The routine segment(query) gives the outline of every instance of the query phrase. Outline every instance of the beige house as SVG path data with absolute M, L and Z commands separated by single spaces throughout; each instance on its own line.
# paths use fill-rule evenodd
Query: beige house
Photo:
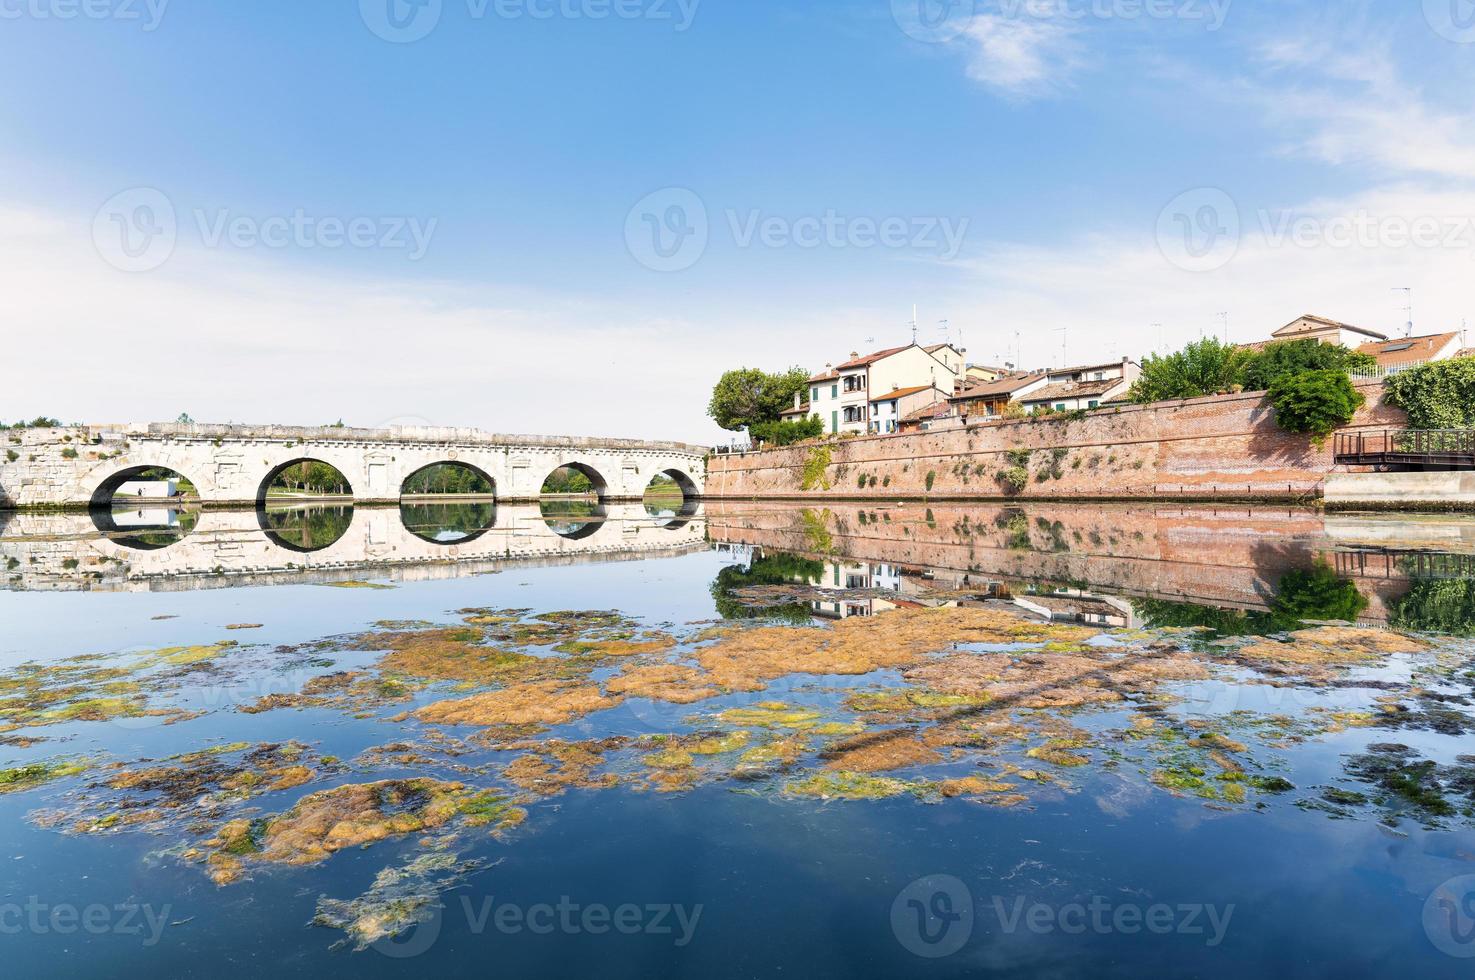
M 897 389 L 881 395 L 872 394 L 869 404 L 870 411 L 869 432 L 877 434 L 888 434 L 897 432 L 903 418 L 920 409 L 947 399 L 951 389 L 946 391 L 934 385 L 930 384 Z
M 826 370 L 810 378 L 810 411 L 822 419 L 826 431 L 832 434 L 872 432 L 872 395 L 883 396 L 900 389 L 935 387 L 950 394 L 964 368 L 962 352 L 947 344 L 928 347 L 912 344 L 904 347 L 890 348 L 862 356 L 853 351 L 850 359 L 838 365 L 826 365 Z
M 1354 348 L 1364 343 L 1387 341 L 1387 335 L 1369 329 L 1350 325 L 1326 318 L 1307 314 L 1274 331 L 1268 340 L 1239 345 L 1242 349 L 1253 350 L 1262 349 L 1272 343 L 1294 340 L 1314 340 Z

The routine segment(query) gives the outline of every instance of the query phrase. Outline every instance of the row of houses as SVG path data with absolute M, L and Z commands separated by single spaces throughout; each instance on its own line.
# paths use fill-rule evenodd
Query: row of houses
M 925 346 L 914 343 L 862 355 L 856 351 L 840 364 L 830 364 L 809 379 L 807 392 L 796 394 L 793 407 L 781 414 L 788 420 L 819 417 L 827 434 L 886 434 L 960 425 L 1019 412 L 1088 410 L 1124 401 L 1141 374 L 1141 365 L 1127 357 L 1111 362 L 1026 371 L 966 363 L 966 351 L 947 343 Z M 1393 339 L 1379 332 L 1308 314 L 1273 332 L 1266 341 L 1239 345 L 1252 351 L 1280 341 L 1312 339 L 1353 348 L 1374 358 L 1378 366 L 1367 376 L 1382 377 L 1428 362 L 1475 354 L 1475 348 L 1464 348 L 1462 333 L 1452 332 Z

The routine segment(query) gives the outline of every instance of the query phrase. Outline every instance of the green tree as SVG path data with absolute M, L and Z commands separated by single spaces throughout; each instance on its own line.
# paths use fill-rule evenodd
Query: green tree
M 1150 355 L 1143 360 L 1141 376 L 1129 393 L 1130 400 L 1140 403 L 1198 397 L 1231 391 L 1241 384 L 1241 374 L 1250 357 L 1249 352 L 1210 337 L 1189 344 L 1181 351 L 1161 356 Z
M 1347 424 L 1365 401 L 1365 396 L 1354 389 L 1346 372 L 1332 370 L 1317 370 L 1284 375 L 1277 378 L 1267 394 L 1275 410 L 1276 423 L 1285 431 L 1310 434 L 1314 444 L 1320 446 L 1332 431 Z
M 1247 391 L 1267 391 L 1277 379 L 1285 375 L 1312 370 L 1331 370 L 1347 372 L 1374 369 L 1378 364 L 1374 357 L 1349 349 L 1338 344 L 1330 344 L 1311 339 L 1274 342 L 1249 356 L 1244 366 L 1240 380 Z
M 1416 429 L 1475 428 L 1475 358 L 1457 358 L 1418 366 L 1388 378 L 1386 384 L 1389 403 L 1402 408 L 1408 413 L 1409 426 Z
M 772 374 L 758 369 L 743 368 L 726 371 L 714 387 L 707 413 L 723 428 L 732 431 L 767 423 L 778 423 L 781 412 L 792 407 L 795 394 L 802 392 L 808 387 L 809 373 L 800 367 L 793 367 L 784 372 Z
M 175 421 L 179 424 L 193 424 L 195 420 L 186 412 L 182 412 Z

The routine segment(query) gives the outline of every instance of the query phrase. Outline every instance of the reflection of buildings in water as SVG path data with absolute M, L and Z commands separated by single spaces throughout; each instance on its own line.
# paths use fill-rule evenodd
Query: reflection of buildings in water
M 1135 628 L 1142 625 L 1132 602 L 1121 597 L 1095 594 L 1079 590 L 1061 590 L 1054 592 L 1015 595 L 1015 605 L 1047 621 L 1073 623 L 1110 628 Z
M 111 519 L 114 526 L 121 529 L 177 529 L 180 525 L 180 512 L 177 508 L 154 507 L 150 508 L 128 509 L 112 508 Z

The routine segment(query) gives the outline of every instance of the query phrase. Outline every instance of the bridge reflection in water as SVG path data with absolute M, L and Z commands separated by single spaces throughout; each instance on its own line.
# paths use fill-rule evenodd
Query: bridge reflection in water
M 0 568 L 6 588 L 46 590 L 181 590 L 276 583 L 345 581 L 363 577 L 446 578 L 520 565 L 564 564 L 680 555 L 706 549 L 705 524 L 698 506 L 685 506 L 678 512 L 637 503 L 592 505 L 573 509 L 545 504 L 499 504 L 487 499 L 441 503 L 420 499 L 396 508 L 275 502 L 253 510 L 197 510 L 166 506 L 54 514 L 0 512 Z

